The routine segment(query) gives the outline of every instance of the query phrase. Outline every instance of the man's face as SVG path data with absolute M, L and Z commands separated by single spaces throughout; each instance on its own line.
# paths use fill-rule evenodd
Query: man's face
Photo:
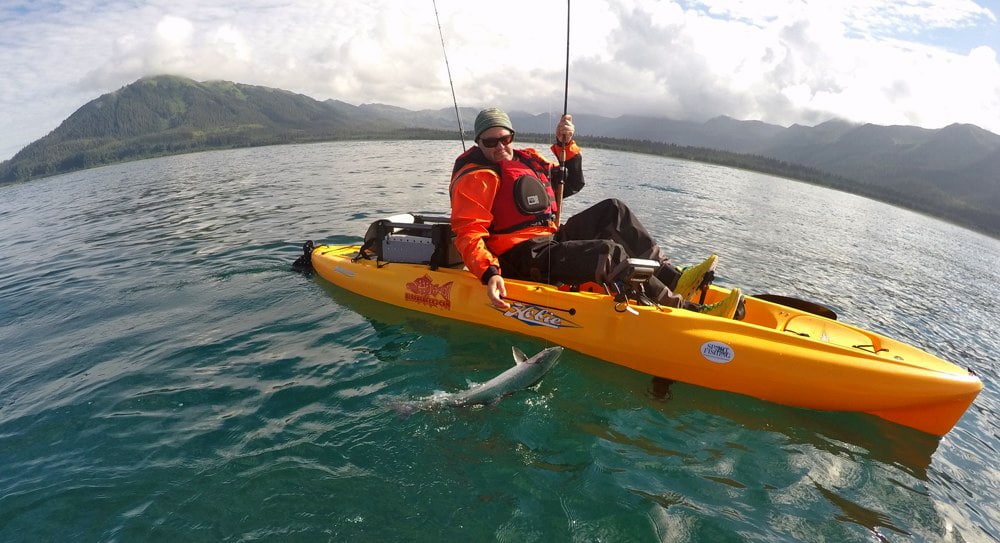
M 503 160 L 513 160 L 513 134 L 507 129 L 503 127 L 493 127 L 486 130 L 480 135 L 479 142 L 479 146 L 482 150 L 486 158 L 492 162 L 497 163 Z M 495 147 L 488 147 L 492 143 L 496 143 Z

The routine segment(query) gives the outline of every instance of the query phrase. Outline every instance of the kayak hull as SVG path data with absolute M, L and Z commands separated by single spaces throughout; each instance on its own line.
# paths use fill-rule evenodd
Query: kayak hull
M 981 381 L 967 370 L 907 344 L 847 324 L 749 296 L 743 320 L 724 319 L 681 309 L 618 305 L 608 294 L 564 291 L 550 285 L 509 279 L 505 282 L 511 310 L 496 309 L 488 302 L 483 285 L 466 270 L 451 268 L 431 269 L 425 265 L 356 259 L 359 246 L 317 246 L 310 255 L 313 268 L 324 279 L 350 291 L 395 306 L 531 336 L 650 375 L 741 394 L 785 405 L 822 410 L 864 412 L 941 437 L 955 425 L 983 387 Z M 723 298 L 729 290 L 713 286 L 708 294 L 708 303 Z

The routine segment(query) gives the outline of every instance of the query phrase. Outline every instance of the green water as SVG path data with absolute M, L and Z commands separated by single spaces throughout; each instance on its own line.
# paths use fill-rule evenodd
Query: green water
M 465 388 L 510 368 L 512 344 L 531 355 L 548 345 L 528 338 L 434 318 L 371 302 L 289 269 L 302 241 L 357 242 L 371 220 L 403 211 L 440 212 L 447 209 L 447 180 L 455 142 L 321 144 L 217 152 L 144 161 L 0 188 L 0 541 L 1000 541 L 1000 491 L 996 316 L 1000 307 L 1000 243 L 925 217 L 808 185 L 716 167 L 623 153 L 587 152 L 588 188 L 567 202 L 570 213 L 612 194 L 629 202 L 679 263 L 691 263 L 711 251 L 720 254 L 720 283 L 823 301 L 846 321 L 898 337 L 976 371 L 987 387 L 955 429 L 941 440 L 872 417 L 795 409 L 678 383 L 667 396 L 649 377 L 568 350 L 536 389 L 519 392 L 496 405 L 398 415 L 392 403 Z

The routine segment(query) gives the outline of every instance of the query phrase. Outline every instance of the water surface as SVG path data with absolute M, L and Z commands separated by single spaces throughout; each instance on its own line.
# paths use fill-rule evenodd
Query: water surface
M 400 212 L 445 213 L 450 163 L 461 150 L 456 142 L 314 144 L 202 153 L 118 165 L 0 188 L 0 541 L 370 541 L 447 539 L 519 541 L 1000 541 L 1000 491 L 996 316 L 1000 307 L 1000 242 L 948 224 L 859 197 L 774 177 L 708 165 L 626 153 L 585 150 L 588 188 L 566 201 L 568 214 L 611 195 L 627 201 L 680 265 L 720 254 L 719 283 L 820 301 L 837 311 L 842 320 L 897 337 L 977 372 L 986 388 L 956 428 L 941 440 L 865 415 L 812 412 L 678 383 L 663 400 L 647 376 L 569 351 L 540 385 L 493 406 L 396 416 L 391 401 L 462 389 L 509 368 L 512 343 L 531 355 L 546 346 L 537 340 L 404 311 L 369 301 L 288 269 L 303 241 L 356 242 L 372 220 Z

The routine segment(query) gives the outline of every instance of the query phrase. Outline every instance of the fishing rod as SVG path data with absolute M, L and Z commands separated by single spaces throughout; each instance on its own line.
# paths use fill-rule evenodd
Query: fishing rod
M 557 227 L 560 225 L 561 217 L 564 184 L 568 173 L 565 165 L 566 159 L 566 147 L 570 142 L 560 142 L 562 145 L 559 167 L 562 171 L 562 180 L 556 185 L 556 208 L 555 223 Z M 564 92 L 564 101 L 563 118 L 568 114 L 568 96 L 569 74 L 570 52 L 570 0 L 567 0 L 566 48 L 566 62 Z
M 437 23 L 447 71 L 450 86 L 459 130 L 460 138 L 462 142 L 463 152 L 467 149 L 464 137 L 464 131 L 459 110 L 449 63 L 442 29 L 436 5 L 436 0 L 432 0 L 434 10 Z
M 562 145 L 559 161 L 560 176 L 561 178 L 560 182 L 555 183 L 556 209 L 554 220 L 557 230 L 561 224 L 562 201 L 563 197 L 565 180 L 568 176 L 568 172 L 565 165 L 566 159 L 566 146 L 570 143 L 558 141 L 560 137 L 557 132 L 557 142 Z M 569 73 L 570 51 L 570 0 L 567 0 L 566 47 L 566 61 L 564 91 L 564 99 L 563 118 L 568 114 L 568 95 Z M 549 277 L 547 282 L 551 283 L 552 257 L 551 249 L 548 252 L 548 268 L 547 273 Z

